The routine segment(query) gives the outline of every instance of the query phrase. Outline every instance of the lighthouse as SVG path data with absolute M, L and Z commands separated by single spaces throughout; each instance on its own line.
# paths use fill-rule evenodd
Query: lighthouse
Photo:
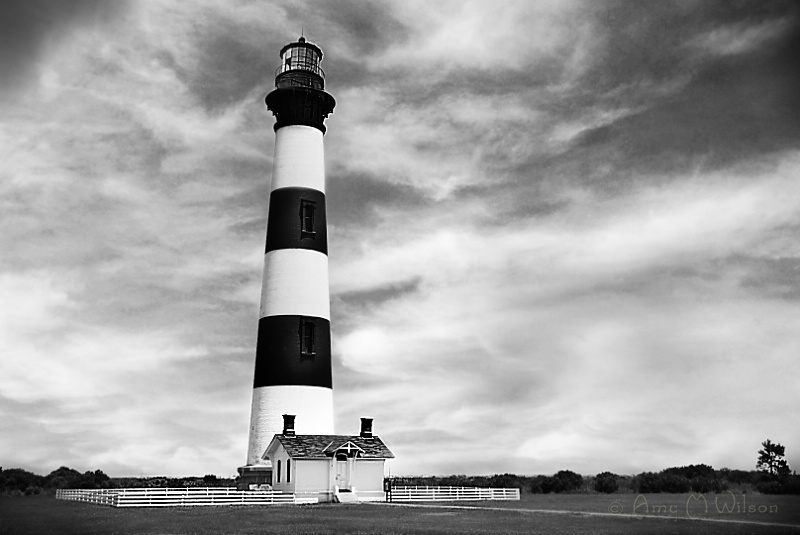
M 323 139 L 326 129 L 324 122 L 335 106 L 335 99 L 325 91 L 325 76 L 320 64 L 323 54 L 321 48 L 301 37 L 280 50 L 281 62 L 275 73 L 275 88 L 266 97 L 266 106 L 276 117 L 273 171 L 267 211 L 267 227 L 247 460 L 247 465 L 240 468 L 240 487 L 271 482 L 272 466 L 261 457 L 275 435 L 283 432 L 283 414 L 297 415 L 297 434 L 333 434 L 333 407 L 325 184 Z

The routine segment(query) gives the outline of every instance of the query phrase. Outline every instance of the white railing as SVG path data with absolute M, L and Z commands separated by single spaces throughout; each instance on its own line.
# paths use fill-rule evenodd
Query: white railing
M 240 491 L 231 487 L 205 487 L 201 488 L 138 488 L 83 490 L 59 489 L 56 494 L 56 499 L 79 501 L 119 507 L 165 507 L 227 505 L 262 505 L 308 503 L 318 503 L 318 498 L 310 496 L 297 496 L 293 494 L 273 491 Z
M 200 488 L 134 488 L 112 489 L 59 489 L 56 493 L 56 499 L 78 501 L 118 507 L 162 507 L 236 505 L 309 504 L 327 500 L 327 493 L 302 493 L 296 494 L 273 491 L 241 491 L 231 487 L 204 487 Z M 443 487 L 438 486 L 396 486 L 388 496 L 379 491 L 358 491 L 358 501 L 390 501 L 395 502 L 428 501 L 520 500 L 520 491 L 516 488 Z
M 93 489 L 89 490 L 79 489 L 56 489 L 56 499 L 86 502 L 104 505 L 114 505 L 114 499 L 117 489 Z
M 461 487 L 423 486 L 394 486 L 387 497 L 387 501 L 396 502 L 419 501 L 464 501 L 487 500 L 520 500 L 520 492 L 518 488 L 495 488 Z

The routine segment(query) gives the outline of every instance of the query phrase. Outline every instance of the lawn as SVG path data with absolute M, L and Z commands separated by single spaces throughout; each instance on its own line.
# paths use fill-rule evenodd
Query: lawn
M 524 495 L 520 502 L 469 502 L 442 504 L 423 508 L 376 504 L 325 504 L 309 506 L 271 506 L 119 509 L 82 503 L 55 500 L 53 496 L 0 497 L 0 535 L 141 534 L 147 535 L 294 534 L 510 534 L 695 534 L 800 533 L 798 514 L 800 497 L 786 497 L 750 496 L 757 510 L 759 504 L 778 506 L 778 512 L 758 514 L 716 513 L 707 517 L 729 520 L 725 522 L 692 520 L 681 514 L 669 515 L 669 505 L 685 506 L 688 495 L 662 495 L 645 495 L 649 512 L 645 512 L 640 498 L 636 517 L 581 514 L 587 512 L 604 513 L 622 506 L 624 513 L 631 513 L 636 495 Z M 741 519 L 752 522 L 791 523 L 798 527 L 775 526 L 729 521 Z M 571 511 L 566 513 L 537 512 L 536 510 Z M 661 505 L 668 506 L 664 514 Z
M 791 524 L 800 526 L 800 496 L 788 496 L 753 494 L 735 494 L 728 492 L 717 494 L 705 494 L 701 500 L 697 494 L 561 494 L 522 494 L 519 502 L 494 502 L 491 507 L 606 513 L 619 513 L 638 517 L 665 516 L 675 519 L 701 519 L 740 520 L 752 522 Z

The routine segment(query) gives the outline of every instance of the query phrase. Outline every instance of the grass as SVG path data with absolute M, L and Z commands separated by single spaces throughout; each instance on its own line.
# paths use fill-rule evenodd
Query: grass
M 685 514 L 670 514 L 670 505 L 683 512 L 689 495 L 654 494 L 644 496 L 638 500 L 637 516 L 586 515 L 582 513 L 606 513 L 622 507 L 622 513 L 631 513 L 637 495 L 526 495 L 518 502 L 469 502 L 428 504 L 436 507 L 417 508 L 379 504 L 323 504 L 311 506 L 270 506 L 119 509 L 82 503 L 55 500 L 54 496 L 0 497 L 0 535 L 110 535 L 115 534 L 176 535 L 337 534 L 539 534 L 701 534 L 800 533 L 800 497 L 749 495 L 747 505 L 774 505 L 779 511 L 750 514 L 728 512 L 716 513 L 713 501 L 714 495 L 709 495 L 712 514 L 695 516 L 721 519 L 729 522 L 689 520 Z M 730 520 L 790 524 L 797 528 L 736 522 Z M 555 514 L 537 510 L 571 512 Z M 647 513 L 641 499 L 647 500 Z
M 617 513 L 631 515 L 638 517 L 665 516 L 675 519 L 712 519 L 800 525 L 800 496 L 789 496 L 754 494 L 736 494 L 725 492 L 718 494 L 704 494 L 705 501 L 696 499 L 697 494 L 613 494 L 609 495 L 597 494 L 522 494 L 520 502 L 495 502 L 492 507 L 509 508 L 518 508 L 600 513 Z

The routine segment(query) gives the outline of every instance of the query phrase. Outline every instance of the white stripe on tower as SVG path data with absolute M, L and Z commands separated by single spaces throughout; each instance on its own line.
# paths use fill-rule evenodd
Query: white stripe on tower
M 325 192 L 324 152 L 322 132 L 316 128 L 300 125 L 287 125 L 276 131 L 273 169 L 272 190 L 284 187 L 306 187 Z
M 276 136 L 272 183 L 269 202 L 267 232 L 248 455 L 248 465 L 258 464 L 272 437 L 282 432 L 283 414 L 296 414 L 296 433 L 301 434 L 333 434 L 333 406 L 330 343 L 330 324 L 323 135 L 325 131 L 324 120 L 333 109 L 335 101 L 324 89 L 324 77 L 319 65 L 322 50 L 301 38 L 298 42 L 287 45 L 281 50 L 282 64 L 276 76 L 276 89 L 266 97 L 267 106 L 276 116 Z
M 328 266 L 328 257 L 318 252 L 300 249 L 283 249 L 278 251 L 271 251 L 265 254 L 261 302 L 260 317 L 286 315 L 314 316 L 330 320 L 330 312 Z M 302 425 L 302 421 L 297 420 L 298 425 Z

